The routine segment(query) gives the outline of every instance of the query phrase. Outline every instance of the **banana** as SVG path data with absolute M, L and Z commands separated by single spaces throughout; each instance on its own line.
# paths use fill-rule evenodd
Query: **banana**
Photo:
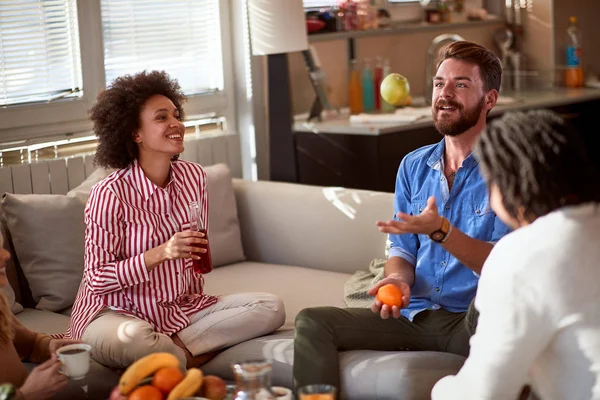
M 152 374 L 159 369 L 165 367 L 180 367 L 179 359 L 170 353 L 162 352 L 154 353 L 141 358 L 130 365 L 122 375 L 119 382 L 119 391 L 124 395 L 128 395 L 139 384 L 141 380 Z
M 190 368 L 187 372 L 185 378 L 176 386 L 172 389 L 167 398 L 167 400 L 178 400 L 181 398 L 188 397 L 194 395 L 201 387 L 203 383 L 203 374 L 201 370 L 196 368 Z

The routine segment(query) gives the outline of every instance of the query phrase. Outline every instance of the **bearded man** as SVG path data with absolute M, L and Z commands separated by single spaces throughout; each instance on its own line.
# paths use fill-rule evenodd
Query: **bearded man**
M 400 164 L 396 180 L 393 220 L 376 222 L 380 231 L 390 234 L 391 247 L 385 267 L 385 277 L 368 291 L 373 296 L 382 285 L 393 284 L 403 293 L 403 307 L 384 305 L 375 300 L 371 309 L 343 309 L 331 307 L 321 307 L 302 310 L 296 318 L 293 368 L 296 387 L 318 383 L 332 384 L 341 390 L 338 351 L 359 350 L 397 351 L 402 350 L 447 352 L 467 356 L 469 351 L 469 339 L 474 330 L 477 314 L 472 305 L 481 269 L 495 242 L 509 231 L 491 209 L 485 182 L 480 173 L 472 151 L 476 142 L 486 125 L 486 117 L 497 101 L 502 71 L 500 61 L 492 52 L 475 43 L 460 41 L 446 46 L 441 52 L 433 82 L 432 113 L 435 126 L 443 138 L 439 143 L 421 148 L 407 155 Z

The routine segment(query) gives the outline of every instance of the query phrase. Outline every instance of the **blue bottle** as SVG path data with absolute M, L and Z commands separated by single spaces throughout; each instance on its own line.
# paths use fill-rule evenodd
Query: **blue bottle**
M 362 83 L 363 105 L 363 112 L 375 112 L 375 101 L 374 78 L 371 64 L 371 60 L 368 58 L 364 58 L 364 66 L 362 74 Z

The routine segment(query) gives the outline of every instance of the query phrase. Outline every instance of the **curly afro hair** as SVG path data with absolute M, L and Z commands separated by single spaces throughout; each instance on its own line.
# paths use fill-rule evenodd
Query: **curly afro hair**
M 89 111 L 90 118 L 94 124 L 94 132 L 99 142 L 95 156 L 95 162 L 98 166 L 122 169 L 130 165 L 132 161 L 138 157 L 138 146 L 133 140 L 133 134 L 139 129 L 141 112 L 144 104 L 149 98 L 155 95 L 163 95 L 171 100 L 179 112 L 181 119 L 184 115 L 182 104 L 186 98 L 176 80 L 171 78 L 163 71 L 145 71 L 134 75 L 125 75 L 114 80 L 111 86 L 98 95 L 97 102 Z

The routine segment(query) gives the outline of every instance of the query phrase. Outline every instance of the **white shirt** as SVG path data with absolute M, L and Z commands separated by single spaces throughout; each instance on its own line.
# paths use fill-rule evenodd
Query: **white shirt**
M 476 333 L 471 339 L 470 355 L 458 375 L 443 378 L 433 388 L 432 399 L 484 400 L 489 399 L 516 399 L 523 385 L 529 382 L 540 399 L 560 399 L 577 400 L 600 399 L 600 204 L 588 204 L 576 207 L 567 207 L 537 219 L 533 224 L 519 229 L 501 239 L 495 246 L 484 265 L 474 305 L 480 312 Z

